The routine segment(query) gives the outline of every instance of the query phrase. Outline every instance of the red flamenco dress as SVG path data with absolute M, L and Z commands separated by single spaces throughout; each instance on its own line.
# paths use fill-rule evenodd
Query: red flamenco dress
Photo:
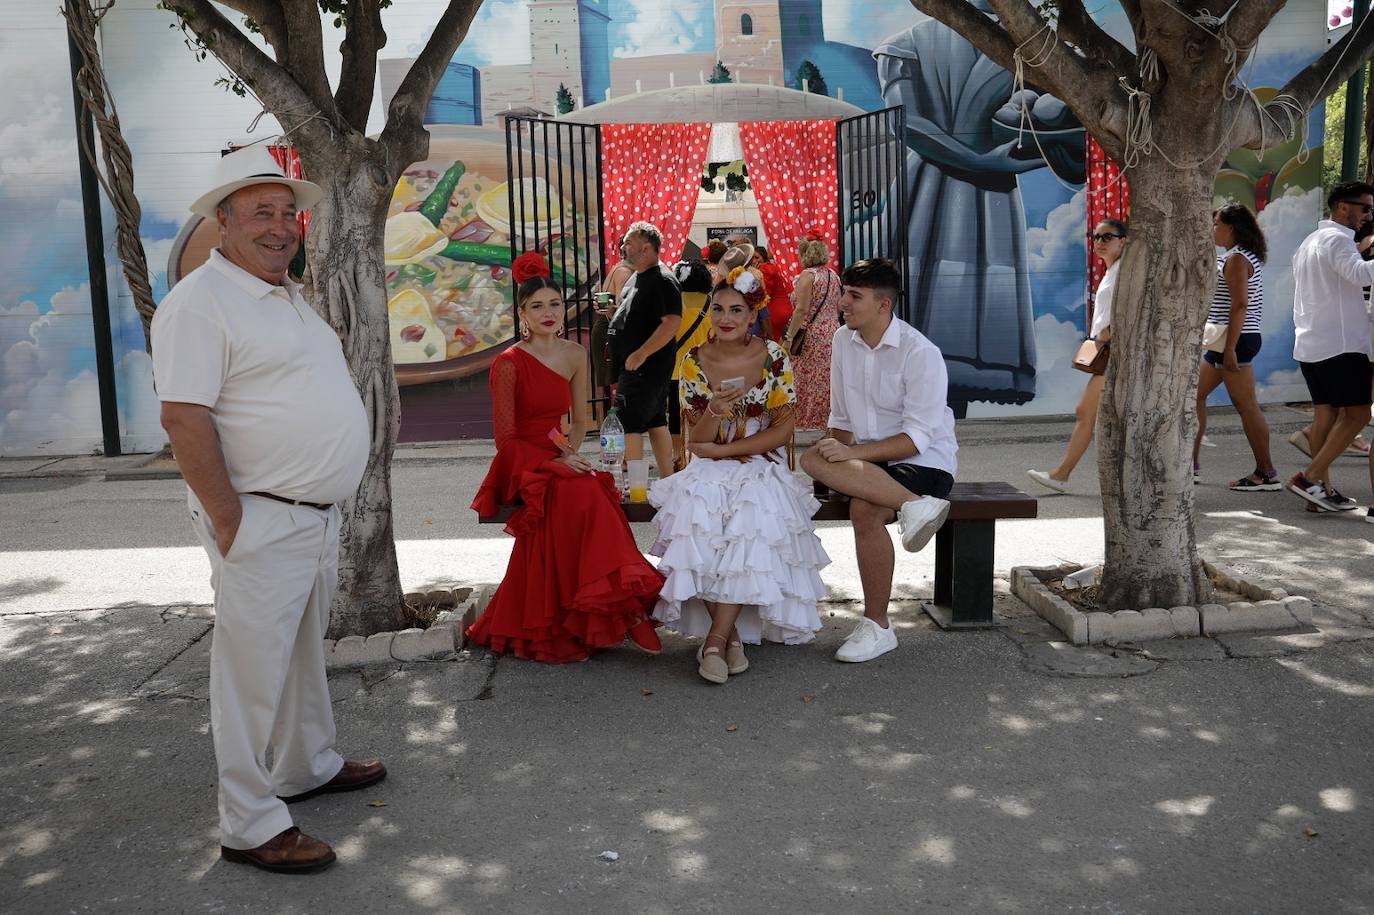
M 585 660 L 592 652 L 622 644 L 629 630 L 649 615 L 664 579 L 639 551 L 619 505 L 620 495 L 610 474 L 581 472 L 555 460 L 561 453 L 550 437 L 571 405 L 569 381 L 521 347 L 512 347 L 496 358 L 490 372 L 497 455 L 471 506 L 482 517 L 494 515 L 502 504 L 522 503 L 506 526 L 516 540 L 505 575 L 483 615 L 467 629 L 468 639 L 495 652 L 553 664 Z

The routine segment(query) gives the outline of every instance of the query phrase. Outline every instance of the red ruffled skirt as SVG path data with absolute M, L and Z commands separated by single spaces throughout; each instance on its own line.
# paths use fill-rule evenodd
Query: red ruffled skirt
M 468 639 L 495 652 L 548 663 L 562 663 L 586 659 L 592 652 L 621 644 L 631 628 L 650 614 L 664 579 L 639 551 L 619 505 L 619 495 L 609 474 L 578 472 L 560 463 L 549 461 L 519 475 L 515 494 L 523 504 L 505 528 L 516 540 L 505 576 L 484 613 L 467 631 Z M 481 514 L 491 515 L 504 494 L 484 484 L 473 505 Z

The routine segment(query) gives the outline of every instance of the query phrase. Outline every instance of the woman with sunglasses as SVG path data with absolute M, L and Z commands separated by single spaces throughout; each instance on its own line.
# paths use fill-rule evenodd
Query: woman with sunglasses
M 1268 246 L 1254 215 L 1245 205 L 1232 203 L 1213 212 L 1214 243 L 1225 251 L 1217 258 L 1217 280 L 1208 321 L 1228 327 L 1222 351 L 1203 349 L 1197 404 L 1199 425 L 1193 452 L 1194 482 L 1199 482 L 1200 447 L 1207 423 L 1206 397 L 1222 383 L 1238 413 L 1255 461 L 1255 469 L 1248 476 L 1229 482 L 1229 489 L 1242 492 L 1279 491 L 1283 488 L 1270 456 L 1268 424 L 1258 403 L 1252 362 L 1260 351 L 1263 302 L 1263 266 Z
M 1090 337 L 1100 343 L 1109 343 L 1112 305 L 1119 264 L 1127 239 L 1126 223 L 1115 219 L 1103 219 L 1091 235 L 1094 253 L 1108 265 L 1096 291 Z M 1069 477 L 1091 443 L 1104 375 L 1095 373 L 1090 377 L 1075 412 L 1075 424 L 1064 457 L 1056 468 L 1047 472 L 1033 469 L 1026 471 L 1028 478 L 1055 492 L 1067 493 Z

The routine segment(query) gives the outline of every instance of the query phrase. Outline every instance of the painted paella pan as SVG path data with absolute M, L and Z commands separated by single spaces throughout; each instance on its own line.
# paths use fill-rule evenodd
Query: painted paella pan
M 583 226 L 600 226 L 597 214 L 575 214 L 566 192 L 574 177 L 581 185 L 580 159 L 570 156 L 561 167 L 565 194 L 559 192 L 558 175 L 508 178 L 504 131 L 480 128 L 431 126 L 430 157 L 409 167 L 396 184 L 388 210 L 384 247 L 391 346 L 398 384 L 410 386 L 464 377 L 485 371 L 498 353 L 515 340 L 516 324 L 510 268 L 512 232 L 522 231 L 517 250 L 538 249 L 548 256 L 572 303 L 582 308 L 599 276 L 599 236 L 579 237 Z M 172 283 L 205 261 L 219 237 L 213 222 L 195 217 L 184 227 L 171 253 L 168 278 Z M 576 307 L 569 307 L 568 323 L 574 323 Z

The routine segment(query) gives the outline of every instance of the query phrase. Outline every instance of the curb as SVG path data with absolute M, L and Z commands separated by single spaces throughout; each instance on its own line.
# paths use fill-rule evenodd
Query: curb
M 1308 598 L 1289 595 L 1281 589 L 1269 589 L 1238 578 L 1204 562 L 1204 569 L 1215 585 L 1251 599 L 1224 604 L 1085 613 L 1053 592 L 1046 583 L 1082 568 L 1079 564 L 1044 567 L 1017 566 L 1011 570 L 1011 591 L 1065 635 L 1071 643 L 1078 646 L 1120 642 L 1137 642 L 1235 633 L 1298 629 L 1310 627 L 1312 622 L 1312 603 Z
M 422 598 L 440 606 L 448 605 L 427 629 L 414 628 L 378 633 L 368 636 L 349 636 L 336 640 L 324 639 L 325 666 L 329 670 L 423 660 L 440 660 L 450 657 L 467 646 L 465 631 L 487 606 L 496 587 L 493 583 L 407 594 L 408 599 Z

